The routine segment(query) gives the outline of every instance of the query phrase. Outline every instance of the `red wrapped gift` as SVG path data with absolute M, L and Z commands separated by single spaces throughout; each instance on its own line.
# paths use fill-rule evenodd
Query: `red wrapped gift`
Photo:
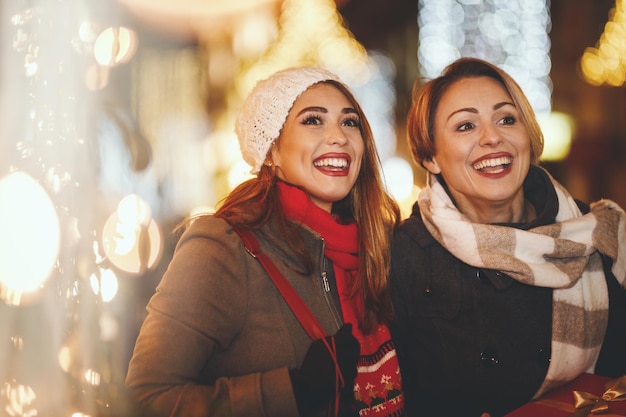
M 598 415 L 599 417 L 626 416 L 626 375 L 618 379 L 614 379 L 597 375 L 585 373 L 569 383 L 553 390 L 537 400 L 530 402 L 508 414 L 504 417 L 582 417 Z

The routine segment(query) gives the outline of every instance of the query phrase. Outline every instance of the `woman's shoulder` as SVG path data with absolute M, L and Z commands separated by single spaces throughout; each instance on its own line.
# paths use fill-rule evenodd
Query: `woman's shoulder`
M 239 238 L 228 223 L 223 219 L 211 214 L 202 214 L 188 220 L 181 233 L 178 245 L 194 240 L 203 239 L 217 241 L 221 244 L 231 245 L 236 244 Z
M 421 246 L 425 246 L 434 241 L 434 239 L 426 227 L 423 221 L 416 203 L 410 216 L 402 220 L 402 221 L 395 231 L 394 236 L 394 241 L 403 240 L 409 240 L 417 242 Z
M 232 229 L 228 223 L 223 219 L 211 214 L 203 214 L 190 218 L 187 222 L 183 235 L 188 234 L 208 234 L 206 235 L 225 233 L 228 229 Z

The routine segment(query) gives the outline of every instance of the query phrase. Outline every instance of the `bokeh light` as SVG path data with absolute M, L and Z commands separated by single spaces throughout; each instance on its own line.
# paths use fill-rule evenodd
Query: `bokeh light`
M 97 274 L 95 273 L 90 276 L 90 285 L 95 295 L 99 295 L 104 302 L 109 302 L 115 297 L 119 288 L 118 278 L 113 270 L 100 268 Z
M 96 39 L 94 45 L 94 55 L 97 62 L 103 66 L 113 66 L 127 62 L 134 56 L 137 46 L 137 34 L 132 30 L 125 27 L 109 27 L 100 33 Z
M 251 168 L 245 161 L 241 160 L 231 166 L 228 172 L 228 182 L 229 188 L 233 189 L 239 184 L 245 181 L 245 180 L 253 178 L 253 174 L 251 174 Z
M 407 218 L 411 215 L 412 209 L 418 198 L 420 192 L 422 191 L 423 187 L 418 185 L 413 185 L 410 194 L 403 199 L 398 201 L 401 213 L 402 218 Z
M 123 198 L 118 205 L 117 210 L 110 215 L 104 226 L 102 234 L 102 245 L 107 258 L 114 266 L 128 273 L 141 274 L 152 268 L 160 257 L 162 250 L 162 239 L 159 227 L 152 217 L 149 205 L 137 195 L 132 194 Z
M 547 116 L 539 117 L 538 121 L 544 135 L 544 149 L 540 159 L 547 161 L 559 161 L 565 159 L 569 153 L 571 145 L 575 124 L 573 118 L 565 113 L 557 112 L 552 112 Z
M 514 78 L 525 93 L 535 112 L 545 128 L 545 148 L 542 159 L 554 161 L 563 159 L 569 154 L 572 132 L 564 114 L 552 114 L 552 83 L 550 79 L 551 63 L 549 54 L 551 43 L 548 35 L 551 27 L 549 4 L 543 0 L 513 1 L 509 2 L 492 0 L 480 1 L 456 0 L 419 0 L 418 23 L 420 27 L 418 58 L 422 75 L 427 79 L 435 78 L 451 62 L 463 56 L 482 58 L 500 67 Z M 601 69 L 600 58 L 594 57 L 584 61 L 584 72 L 600 76 Z M 585 57 L 592 52 L 586 51 Z
M 84 377 L 86 381 L 90 384 L 94 386 L 96 386 L 100 385 L 101 379 L 101 374 L 98 372 L 92 369 L 87 369 L 89 370 L 85 371 Z
M 388 192 L 398 201 L 402 201 L 410 196 L 414 185 L 413 170 L 411 164 L 403 158 L 397 157 L 392 157 L 385 160 L 383 164 L 383 169 L 386 187 Z
M 119 323 L 115 316 L 109 313 L 103 313 L 99 319 L 100 333 L 100 340 L 108 342 L 112 342 L 116 340 L 121 336 Z
M 37 396 L 32 387 L 20 384 L 13 380 L 13 381 L 4 383 L 2 389 L 2 408 L 6 415 L 13 417 L 33 417 L 38 415 L 38 411 L 34 404 Z
M 551 109 L 551 83 L 549 79 L 551 64 L 549 53 L 551 43 L 548 35 L 550 28 L 549 4 L 544 0 L 508 1 L 487 0 L 483 1 L 453 0 L 419 0 L 418 24 L 420 28 L 418 54 L 421 75 L 427 79 L 433 78 L 439 75 L 446 65 L 463 56 L 470 56 L 484 59 L 499 66 L 510 74 L 521 85 L 537 114 L 548 114 Z
M 588 83 L 592 85 L 606 85 L 614 87 L 619 87 L 624 85 L 626 81 L 626 0 L 616 0 L 615 7 L 610 10 L 608 22 L 605 24 L 604 31 L 599 40 L 595 46 L 586 48 L 580 60 L 579 64 L 583 79 Z
M 48 278 L 56 262 L 60 243 L 60 228 L 56 210 L 46 190 L 31 176 L 23 172 L 14 172 L 0 179 L 0 276 L 1 297 L 9 304 L 19 304 L 26 299 L 22 297 L 39 289 Z

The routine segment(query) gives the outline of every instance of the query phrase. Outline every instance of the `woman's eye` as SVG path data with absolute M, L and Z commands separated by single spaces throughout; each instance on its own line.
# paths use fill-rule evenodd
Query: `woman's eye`
M 360 120 L 355 118 L 349 118 L 351 119 L 346 119 L 343 123 L 343 125 L 350 127 L 360 127 Z
M 472 129 L 475 126 L 470 122 L 468 121 L 463 123 L 458 126 L 457 130 L 462 131 L 464 131 Z
M 305 118 L 302 123 L 305 125 L 318 125 L 322 123 L 321 118 L 317 116 L 309 116 Z
M 512 116 L 507 116 L 501 119 L 501 123 L 505 125 L 512 125 L 516 123 L 516 118 Z

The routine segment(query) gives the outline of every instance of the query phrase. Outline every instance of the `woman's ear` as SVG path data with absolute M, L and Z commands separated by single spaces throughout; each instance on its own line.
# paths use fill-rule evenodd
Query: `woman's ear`
M 276 144 L 273 144 L 270 149 L 267 155 L 265 161 L 265 163 L 267 166 L 269 161 L 269 166 L 280 166 L 280 157 L 278 151 L 277 153 L 277 148 Z
M 429 160 L 423 161 L 422 166 L 431 173 L 434 174 L 440 174 L 441 170 L 435 158 L 434 157 Z

